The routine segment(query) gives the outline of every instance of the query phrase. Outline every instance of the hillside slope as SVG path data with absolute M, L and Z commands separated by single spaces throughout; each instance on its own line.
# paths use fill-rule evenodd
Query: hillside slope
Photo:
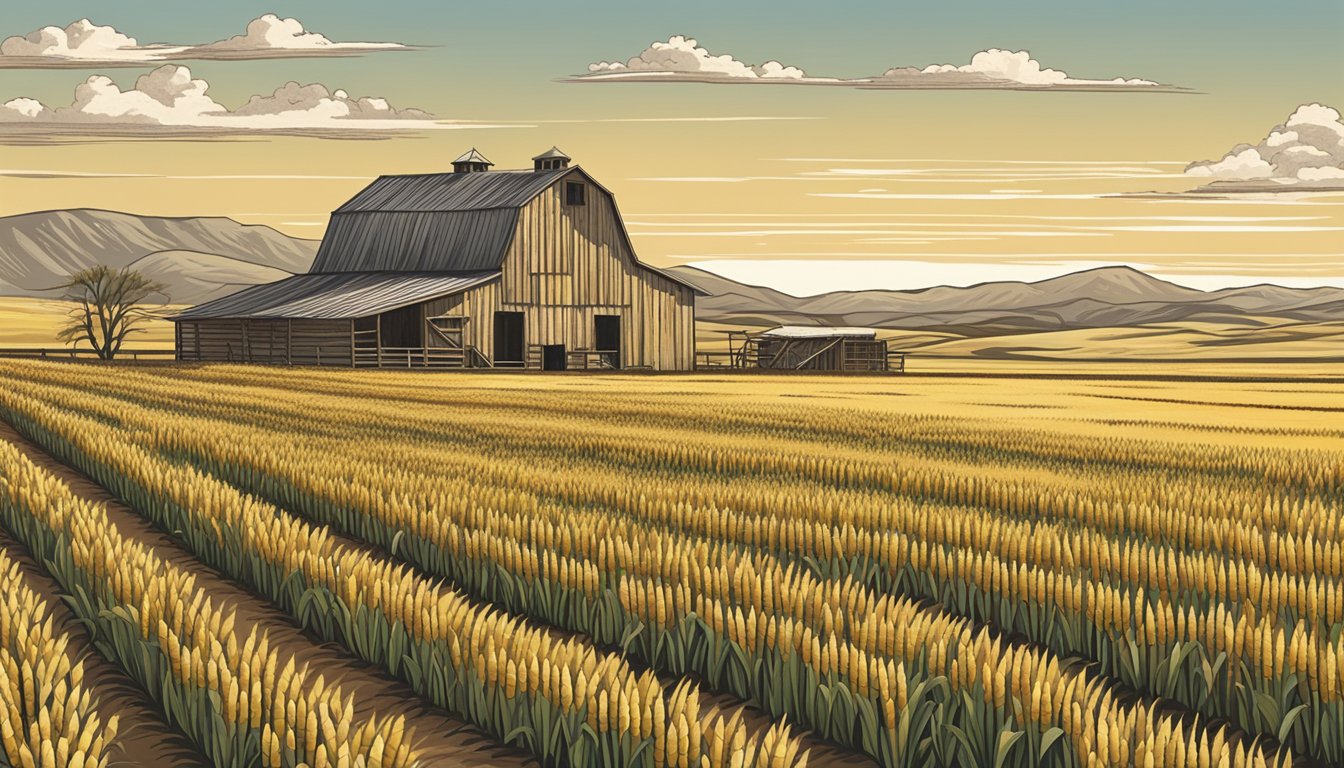
M 722 325 L 762 326 L 782 324 L 826 324 L 908 330 L 937 330 L 972 337 L 1180 322 L 1210 322 L 1257 327 L 1273 322 L 1325 322 L 1344 319 L 1344 290 L 1333 288 L 1298 289 L 1264 285 L 1208 291 L 1179 286 L 1123 265 L 1086 270 L 1036 282 L 994 282 L 965 287 L 943 286 L 911 291 L 877 290 L 834 292 L 800 298 L 768 288 L 747 285 L 692 267 L 675 267 L 670 271 L 712 294 L 697 300 L 697 318 Z
M 0 296 L 51 296 L 47 289 L 60 283 L 68 274 L 100 263 L 115 268 L 138 264 L 152 277 L 167 284 L 169 296 L 174 303 L 195 303 L 227 292 L 227 286 L 269 281 L 294 272 L 306 271 L 316 253 L 317 241 L 293 238 L 266 226 L 244 224 L 222 217 L 165 218 L 89 209 L 76 209 L 28 213 L 0 218 Z

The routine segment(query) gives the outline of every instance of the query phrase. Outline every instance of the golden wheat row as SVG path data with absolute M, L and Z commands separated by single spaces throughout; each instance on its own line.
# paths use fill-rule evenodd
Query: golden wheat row
M 452 664 L 509 697 L 534 693 L 564 711 L 581 713 L 596 732 L 615 731 L 628 722 L 636 739 L 653 738 L 655 745 L 681 733 L 699 746 L 708 732 L 733 741 L 738 734 L 724 732 L 732 720 L 712 707 L 701 708 L 697 691 L 667 697 L 653 672 L 634 673 L 618 655 L 602 653 L 580 639 L 562 639 L 510 616 L 475 606 L 459 594 L 361 548 L 342 543 L 326 532 L 245 496 L 213 478 L 154 457 L 129 444 L 103 425 L 75 419 L 0 389 L 0 405 L 26 413 L 75 440 L 88 456 L 132 482 L 157 491 L 197 521 L 199 532 L 215 536 L 225 546 L 224 528 L 238 534 L 245 555 L 274 565 L 278 574 L 298 572 L 330 591 L 351 608 L 362 607 L 402 624 L 417 641 L 449 643 Z M 797 753 L 796 742 L 777 730 L 765 751 L 765 734 L 745 732 L 746 754 L 757 755 L 767 763 Z M 671 765 L 682 765 L 675 742 L 664 755 Z M 790 765 L 804 766 L 806 755 L 790 758 Z M 699 751 L 685 759 L 698 766 Z
M 353 694 L 326 683 L 321 673 L 296 664 L 293 655 L 273 646 L 263 627 L 254 626 L 241 642 L 235 628 L 235 613 L 218 605 L 196 582 L 195 576 L 154 553 L 149 547 L 122 536 L 102 509 L 74 496 L 63 483 L 26 459 L 9 443 L 0 442 L 0 505 L 7 505 L 17 514 L 27 514 L 47 529 L 68 535 L 73 565 L 96 587 L 106 589 L 142 640 L 152 643 L 167 657 L 173 678 L 184 688 L 211 692 L 220 701 L 223 722 L 238 729 L 259 731 L 265 766 L 280 768 L 297 760 L 315 767 L 350 768 L 361 765 L 401 768 L 415 765 L 403 717 L 354 719 Z
M 110 758 L 109 749 L 118 732 L 118 719 L 115 715 L 104 720 L 97 707 L 96 692 L 84 683 L 84 661 L 78 657 L 72 636 L 58 626 L 48 598 L 33 591 L 22 573 L 21 564 L 0 550 L 0 684 L 0 742 L 9 764 L 26 768 L 107 768 Z M 0 495 L 7 480 L 0 472 Z
M 922 542 L 950 547 L 945 553 L 923 547 L 892 555 L 894 549 L 911 546 L 909 539 L 890 533 L 880 536 L 795 521 L 796 535 L 774 537 L 789 542 L 785 549 L 825 558 L 865 555 L 883 562 L 909 563 L 940 578 L 953 578 L 1042 603 L 1047 595 L 1070 610 L 1087 612 L 1102 628 L 1122 633 L 1132 627 L 1149 638 L 1200 640 L 1213 652 L 1225 651 L 1239 658 L 1250 647 L 1255 665 L 1265 664 L 1269 677 L 1285 673 L 1282 659 L 1260 654 L 1258 649 L 1288 642 L 1297 672 L 1318 682 L 1318 673 L 1337 667 L 1342 647 L 1323 647 L 1318 634 L 1333 627 L 1344 613 L 1344 590 L 1332 580 L 1260 573 L 1255 566 L 1202 554 L 1192 555 L 1061 527 L 1017 523 L 986 513 L 890 506 L 879 528 L 908 532 Z M 552 551 L 597 561 L 601 572 L 628 571 L 670 579 L 686 578 L 684 573 L 672 570 L 683 543 L 663 545 L 646 531 L 604 514 L 531 505 L 509 516 L 483 514 L 478 483 L 433 488 L 431 479 L 411 473 L 405 464 L 390 472 L 356 458 L 340 468 L 329 464 L 340 452 L 254 434 L 197 419 L 176 427 L 147 414 L 142 428 L 155 430 L 157 442 L 170 448 L 205 445 L 214 459 L 246 463 L 262 473 L 283 476 L 298 487 L 330 495 L 336 502 L 370 508 L 374 517 L 457 551 L 463 537 L 470 537 L 465 550 L 511 568 L 520 567 L 507 550 L 515 540 L 534 553 Z M 1187 589 L 1220 599 L 1221 605 L 1192 617 L 1169 598 Z M 1154 594 L 1155 605 L 1148 605 L 1139 591 L 1090 584 L 1101 573 Z M 1308 618 L 1308 626 L 1278 627 L 1277 616 L 1285 606 Z M 386 455 L 394 446 L 360 442 L 357 450 Z M 1320 686 L 1331 701 L 1344 683 L 1333 679 Z M 778 518 L 748 518 L 745 528 L 773 526 Z M 1302 547 L 1302 567 L 1315 568 L 1315 550 Z M 713 510 L 687 510 L 686 518 L 713 519 Z M 739 540 L 759 546 L 768 538 L 748 535 Z M 660 553 L 650 559 L 639 555 L 646 546 Z M 571 583 L 556 567 L 549 576 Z M 646 562 L 661 567 L 654 575 L 645 570 Z
M 1106 708 L 1110 706 L 1108 695 L 1093 695 L 1093 688 L 1099 684 L 1094 682 L 1080 687 L 1074 687 L 1083 698 L 1078 700 L 1079 706 L 1093 698 L 1093 705 L 1104 719 L 1117 720 L 1117 724 L 1107 729 L 1103 720 L 1100 726 L 1093 724 L 1093 728 L 1102 733 L 1120 733 L 1127 729 L 1139 729 L 1133 717 L 1140 717 L 1140 710 L 1134 709 L 1117 709 L 1115 713 Z M 832 654 L 828 655 L 810 651 L 815 647 L 819 636 L 808 629 L 797 633 L 801 645 L 796 649 L 801 655 L 810 656 L 809 661 L 816 660 L 824 674 L 828 674 L 834 661 L 829 659 L 833 659 L 838 652 L 843 652 L 848 659 L 848 652 L 834 650 L 836 639 L 835 627 L 824 622 L 821 626 L 821 631 L 831 639 Z M 1020 703 L 1032 701 L 1032 694 L 1027 691 L 1037 691 L 1035 702 L 1040 707 L 1039 690 L 1047 690 L 1051 683 L 1033 680 L 1030 674 L 1023 674 L 1011 673 L 1013 681 L 1021 683 L 1015 692 Z M 960 681 L 966 685 L 970 685 L 980 679 L 980 672 L 986 668 L 984 663 L 973 663 L 968 666 L 963 661 L 961 675 L 955 674 L 958 667 L 954 666 L 957 662 L 948 670 L 941 671 L 952 671 L 954 681 Z M 1094 734 L 1087 729 L 1080 732 L 1071 734 L 1074 743 L 1082 751 L 1081 755 L 1087 759 L 1095 753 Z M 909 648 L 909 654 L 913 656 L 922 650 L 923 646 L 936 636 L 943 638 L 947 633 L 941 630 L 922 637 Z M 1112 757 L 1117 760 L 1128 760 L 1131 756 L 1126 745 L 1123 758 L 1120 754 L 1120 746 L 1113 748 L 1107 744 L 1102 746 L 1102 755 Z M 901 627 L 910 623 L 911 617 L 906 614 L 896 616 L 883 616 L 882 620 L 886 621 L 888 627 Z M 1058 710 L 1053 713 L 1047 714 L 1047 717 L 1054 717 L 1057 721 L 1061 716 L 1067 719 L 1071 704 L 1066 697 L 1060 696 L 1064 714 Z M 982 651 L 980 655 L 991 655 L 996 659 L 1005 658 L 1012 659 L 1012 654 L 1003 648 L 998 648 L 994 652 Z M 1010 676 L 1004 671 L 996 671 L 990 668 L 987 672 L 989 681 Z M 965 648 L 973 647 L 969 637 L 969 628 L 961 630 L 964 637 L 960 643 L 960 647 Z M 1003 706 L 1003 687 L 1000 686 L 995 696 L 995 701 Z M 710 611 L 702 605 L 703 615 L 715 615 Z M 591 573 L 588 569 L 584 576 L 586 581 L 591 581 Z M 1163 733 L 1163 728 L 1158 728 L 1154 721 L 1154 732 Z M 660 605 L 665 603 L 661 593 L 658 600 Z M 793 634 L 793 628 L 785 629 L 791 637 Z M 681 608 L 679 612 L 688 612 L 690 608 Z M 1058 662 L 1056 662 L 1055 673 L 1058 676 Z M 988 642 L 985 638 L 981 638 L 981 644 Z M 630 590 L 622 589 L 623 593 L 628 594 Z M 849 663 L 844 663 L 840 665 L 847 668 Z M 661 619 L 668 621 L 668 617 L 664 615 Z M 909 611 L 911 605 L 907 604 L 905 608 Z M 749 607 L 749 611 L 755 611 L 755 607 Z M 741 616 L 741 608 L 738 608 L 738 615 Z M 796 627 L 797 624 L 789 624 L 789 627 Z M 997 690 L 991 685 L 988 690 Z M 1074 679 L 1060 677 L 1059 681 L 1066 679 Z M 1050 708 L 1047 702 L 1047 713 Z M 866 663 L 859 666 L 866 667 Z M 1178 732 L 1176 737 L 1181 738 Z M 536 557 L 534 552 L 531 557 Z M 1055 685 L 1063 685 L 1062 682 Z M 1031 712 L 1039 712 L 1035 709 Z

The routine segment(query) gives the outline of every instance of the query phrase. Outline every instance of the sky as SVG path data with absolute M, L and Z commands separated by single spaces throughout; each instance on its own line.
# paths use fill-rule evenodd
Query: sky
M 66 207 L 93 207 L 169 216 L 220 215 L 318 239 L 331 211 L 379 174 L 448 171 L 452 159 L 473 145 L 502 168 L 530 166 L 529 157 L 556 144 L 616 194 L 640 258 L 659 266 L 691 264 L 798 294 L 867 287 L 911 288 L 1002 279 L 1039 279 L 1094 265 L 1127 264 L 1197 288 L 1254 283 L 1344 285 L 1344 185 L 1335 191 L 1181 195 L 1212 180 L 1183 172 L 1192 161 L 1217 161 L 1238 146 L 1259 144 L 1303 104 L 1344 109 L 1344 4 L 1331 0 L 1273 3 L 1232 1 L 874 3 L 846 1 L 757 3 L 447 2 L 384 0 L 376 5 L 341 1 L 197 4 L 54 0 L 4 9 L 0 38 L 87 18 L 145 43 L 199 45 L 241 34 L 252 19 L 274 12 L 334 41 L 391 42 L 424 47 L 347 56 L 188 58 L 170 61 L 208 84 L 208 97 L 231 110 L 290 81 L 345 91 L 353 108 L 362 95 L 387 100 L 401 130 L 272 131 L 276 116 L 237 118 L 246 129 L 217 133 L 38 124 L 0 135 L 0 215 Z M 1185 89 L 1053 88 L 885 88 L 731 81 L 639 82 L 580 78 L 594 62 L 623 62 L 678 34 L 747 65 L 775 61 L 818 79 L 878 78 L 889 68 L 968 64 L 980 50 L 1020 51 L 1073 79 L 1138 78 Z M 63 61 L 61 67 L 0 66 L 0 105 L 22 97 L 52 108 L 69 106 L 85 79 L 104 74 L 115 97 L 165 62 L 123 66 Z M 428 113 L 441 122 L 422 122 L 408 107 Z

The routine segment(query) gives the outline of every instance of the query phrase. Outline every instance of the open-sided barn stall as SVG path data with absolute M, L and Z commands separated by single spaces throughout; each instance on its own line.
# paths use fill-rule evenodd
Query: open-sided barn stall
M 182 360 L 417 367 L 630 368 L 685 371 L 694 367 L 694 287 L 638 261 L 611 193 L 555 149 L 534 159 L 534 170 L 490 172 L 480 153 L 469 153 L 454 164 L 455 173 L 382 177 L 335 211 L 311 272 L 196 307 L 178 316 L 177 349 Z

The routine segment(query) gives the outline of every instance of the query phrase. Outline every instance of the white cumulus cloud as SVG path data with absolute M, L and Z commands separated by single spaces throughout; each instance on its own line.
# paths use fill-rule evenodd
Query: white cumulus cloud
M 873 89 L 977 89 L 1127 91 L 1145 90 L 1179 91 L 1183 89 L 1140 78 L 1120 77 L 1093 79 L 1074 77 L 1063 71 L 1044 67 L 1026 51 L 990 49 L 976 53 L 967 65 L 937 64 L 921 67 L 897 67 L 877 76 L 846 78 L 809 75 L 801 69 L 772 60 L 759 65 L 747 64 L 728 54 L 715 55 L 699 45 L 697 40 L 683 36 L 673 36 L 665 42 L 655 42 L 638 55 L 627 60 L 599 61 L 589 65 L 587 73 L 571 77 L 571 81 L 598 82 L 656 82 L 759 83 L 825 85 Z
M 73 101 L 67 106 L 50 107 L 25 96 L 0 104 L 0 141 L 8 133 L 31 134 L 33 128 L 58 129 L 95 135 L 106 132 L 125 135 L 162 133 L 165 129 L 217 133 L 263 130 L 300 132 L 306 135 L 341 134 L 359 131 L 384 131 L 446 127 L 427 113 L 416 109 L 397 109 L 381 98 L 348 96 L 347 92 L 317 83 L 303 85 L 290 81 L 267 95 L 255 95 L 235 110 L 217 102 L 208 93 L 209 83 L 194 77 L 187 67 L 168 63 L 138 77 L 133 88 L 123 90 L 106 75 L 92 75 L 76 86 Z
M 322 34 L 309 31 L 297 18 L 284 18 L 267 13 L 249 22 L 244 33 L 212 43 L 194 47 L 190 53 L 199 56 L 208 56 L 212 54 L 227 54 L 231 57 L 245 57 L 249 54 L 272 55 L 277 53 L 299 55 L 318 55 L 406 47 L 397 43 L 357 42 L 334 42 Z
M 967 65 L 938 64 L 922 67 L 899 67 L 888 70 L 866 87 L 881 88 L 1023 89 L 1106 90 L 1172 89 L 1155 81 L 1138 78 L 1116 77 L 1105 79 L 1091 79 L 1074 77 L 1063 71 L 1045 67 L 1026 50 L 1016 51 L 993 48 L 975 53 Z
M 132 66 L 149 62 L 200 59 L 240 59 L 343 55 L 351 55 L 380 50 L 407 50 L 409 46 L 390 42 L 334 42 L 325 35 L 307 30 L 299 20 L 266 14 L 249 21 L 243 34 L 204 44 L 144 44 L 111 26 L 98 25 L 87 19 L 78 20 L 65 27 L 46 26 L 23 35 L 11 36 L 0 41 L 0 68 L 31 68 L 72 67 L 95 63 L 107 66 Z
M 1275 127 L 1257 144 L 1241 144 L 1231 149 L 1220 158 L 1192 163 L 1184 170 L 1187 175 L 1212 179 L 1207 188 L 1228 191 L 1243 189 L 1257 191 L 1275 188 L 1344 186 L 1344 122 L 1339 111 L 1318 103 L 1299 106 L 1285 122 Z
M 95 24 L 87 19 L 80 19 L 64 27 L 46 26 L 21 36 L 12 36 L 0 41 L 0 60 L 33 60 L 34 65 L 44 59 L 73 62 L 110 61 L 141 62 L 151 60 L 172 51 L 182 49 L 159 46 L 140 46 L 136 39 L 121 33 L 113 27 Z
M 759 65 L 747 64 L 728 54 L 715 55 L 699 45 L 696 39 L 678 35 L 670 37 L 666 42 L 654 42 L 638 55 L 625 61 L 601 61 L 589 65 L 587 75 L 582 75 L 575 79 L 639 81 L 654 80 L 692 82 L 798 82 L 814 80 L 801 69 L 771 60 Z

